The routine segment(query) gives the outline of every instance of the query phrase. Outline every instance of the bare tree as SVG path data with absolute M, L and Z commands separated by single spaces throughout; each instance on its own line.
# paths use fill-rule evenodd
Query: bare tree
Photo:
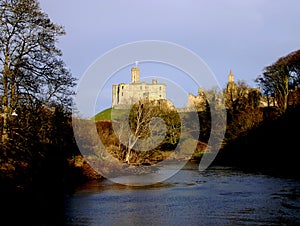
M 8 140 L 9 119 L 13 111 L 16 111 L 19 105 L 35 105 L 36 103 L 48 106 L 54 102 L 62 104 L 66 106 L 70 105 L 70 99 L 72 92 L 70 88 L 75 85 L 74 80 L 61 58 L 61 51 L 56 48 L 57 37 L 65 34 L 64 30 L 62 27 L 51 22 L 47 15 L 41 11 L 37 0 L 1 0 L 0 8 L 0 89 L 2 96 L 3 114 L 2 141 Z
M 113 121 L 113 125 L 116 135 L 119 139 L 119 146 L 123 151 L 122 160 L 129 164 L 133 156 L 137 158 L 149 158 L 154 149 L 158 149 L 164 144 L 175 145 L 180 136 L 180 129 L 181 123 L 178 113 L 176 118 L 173 112 L 164 101 L 156 101 L 142 100 L 132 106 L 132 107 L 128 112 L 127 116 L 123 117 L 116 121 Z M 143 161 L 140 159 L 134 162 Z

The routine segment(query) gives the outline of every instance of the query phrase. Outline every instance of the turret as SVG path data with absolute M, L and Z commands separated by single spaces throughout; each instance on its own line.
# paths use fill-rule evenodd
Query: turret
M 231 102 L 235 100 L 237 98 L 237 94 L 238 92 L 236 83 L 234 81 L 234 76 L 232 72 L 232 70 L 230 70 L 230 72 L 228 76 L 228 81 L 226 89 L 226 99 L 231 101 Z
M 229 83 L 234 82 L 234 76 L 231 69 L 230 68 L 230 73 L 228 77 L 228 81 Z

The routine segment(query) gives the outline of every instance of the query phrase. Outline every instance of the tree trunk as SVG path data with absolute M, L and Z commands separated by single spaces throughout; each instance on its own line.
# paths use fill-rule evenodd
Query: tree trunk
M 131 134 L 129 138 L 128 146 L 127 148 L 127 152 L 125 158 L 125 162 L 129 164 L 130 164 L 131 154 L 132 149 L 136 143 L 138 139 L 138 137 L 135 137 L 135 136 Z
M 8 138 L 8 114 L 9 116 L 8 111 L 8 107 L 6 106 L 4 106 L 3 119 L 2 137 L 2 139 L 1 139 L 3 144 L 5 144 L 7 142 Z
M 127 149 L 126 157 L 125 158 L 125 162 L 128 164 L 130 164 L 131 150 L 129 146 Z
M 4 70 L 3 75 L 3 119 L 2 138 L 2 143 L 6 143 L 6 142 L 8 139 L 8 132 L 9 108 L 8 103 L 9 105 L 8 92 L 9 88 L 8 86 L 9 70 L 8 66 L 8 62 L 9 60 L 7 55 L 5 58 Z

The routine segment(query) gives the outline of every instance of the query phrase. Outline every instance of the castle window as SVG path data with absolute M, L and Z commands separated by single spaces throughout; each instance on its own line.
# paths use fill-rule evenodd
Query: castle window
M 160 92 L 162 89 L 161 85 L 159 88 Z
M 140 90 L 142 90 L 142 86 L 140 86 Z
M 123 93 L 122 91 L 122 95 L 123 97 Z

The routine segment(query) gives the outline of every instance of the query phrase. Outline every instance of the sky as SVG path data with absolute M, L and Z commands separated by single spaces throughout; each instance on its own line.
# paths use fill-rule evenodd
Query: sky
M 175 43 L 190 50 L 199 56 L 207 65 L 213 73 L 221 87 L 225 87 L 230 69 L 232 70 L 236 80 L 245 80 L 250 87 L 256 87 L 255 78 L 262 73 L 263 69 L 285 55 L 300 48 L 300 31 L 299 26 L 300 16 L 299 12 L 300 6 L 300 1 L 296 0 L 176 0 L 153 0 L 149 1 L 139 0 L 40 0 L 41 9 L 49 16 L 52 21 L 63 26 L 66 32 L 65 36 L 59 38 L 58 47 L 63 51 L 63 59 L 75 78 L 81 79 L 90 66 L 101 56 L 116 47 L 129 43 L 146 40 L 160 40 Z M 111 83 L 130 82 L 130 67 L 125 65 L 119 75 L 107 82 L 103 91 L 103 100 L 97 103 L 96 111 L 109 107 L 111 99 Z M 182 85 L 185 81 L 179 79 L 180 75 L 156 65 L 140 63 L 141 76 L 163 76 Z M 185 84 L 185 90 L 196 95 L 197 89 L 194 84 Z

